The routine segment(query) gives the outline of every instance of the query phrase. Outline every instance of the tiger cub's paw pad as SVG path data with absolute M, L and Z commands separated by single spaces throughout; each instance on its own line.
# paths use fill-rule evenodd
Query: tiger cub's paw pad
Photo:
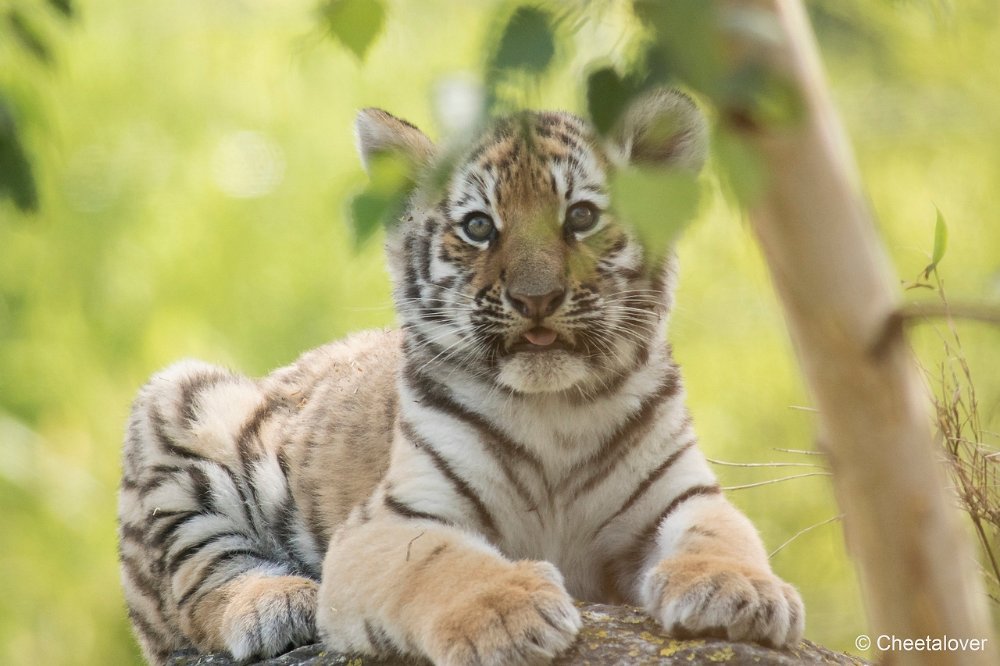
M 229 651 L 235 659 L 241 660 L 253 657 L 271 657 L 316 640 L 316 625 L 315 620 L 318 584 L 311 580 L 295 576 L 259 577 L 240 587 L 239 592 L 230 599 L 223 614 L 222 623 L 222 636 Z
M 739 641 L 754 641 L 780 648 L 796 645 L 802 638 L 805 616 L 802 600 L 795 589 L 768 571 L 723 558 L 684 556 L 662 561 L 647 577 L 644 583 L 643 594 L 647 611 L 668 631 L 679 638 L 710 636 Z
M 474 664 L 485 666 L 545 664 L 572 643 L 581 626 L 580 616 L 563 586 L 561 576 L 554 566 L 545 562 L 518 562 L 507 572 L 472 584 L 441 613 L 432 626 L 430 656 L 435 663 L 450 666 Z

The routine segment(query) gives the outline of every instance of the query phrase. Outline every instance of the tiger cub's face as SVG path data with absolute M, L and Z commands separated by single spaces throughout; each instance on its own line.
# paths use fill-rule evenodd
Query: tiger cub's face
M 643 361 L 669 306 L 672 266 L 668 258 L 648 268 L 642 245 L 615 216 L 608 180 L 614 166 L 612 158 L 667 162 L 689 168 L 699 166 L 704 152 L 704 125 L 693 103 L 677 93 L 662 92 L 648 98 L 626 115 L 616 139 L 605 148 L 585 121 L 566 113 L 530 112 L 496 122 L 453 167 L 443 191 L 419 190 L 400 224 L 390 232 L 388 247 L 398 309 L 407 333 L 408 349 L 426 364 L 457 365 L 482 378 L 523 394 L 574 390 L 585 396 L 611 385 Z M 363 161 L 380 151 L 401 151 L 414 161 L 434 169 L 436 156 L 430 141 L 414 127 L 379 110 L 362 110 L 356 127 Z M 667 136 L 656 127 L 671 127 Z

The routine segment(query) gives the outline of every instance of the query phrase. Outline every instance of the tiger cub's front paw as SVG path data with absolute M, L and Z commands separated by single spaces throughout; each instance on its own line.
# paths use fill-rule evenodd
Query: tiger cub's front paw
M 643 596 L 647 610 L 665 629 L 678 637 L 711 636 L 740 641 L 755 641 L 778 647 L 793 646 L 801 640 L 804 629 L 804 606 L 797 591 L 769 571 L 743 564 L 736 560 L 706 556 L 680 556 L 662 561 L 648 574 L 643 586 Z
M 441 666 L 545 664 L 572 643 L 581 625 L 580 616 L 563 585 L 561 576 L 554 566 L 546 562 L 517 562 L 508 570 L 485 579 L 472 581 L 462 593 L 444 608 L 432 624 L 428 652 L 434 663 Z

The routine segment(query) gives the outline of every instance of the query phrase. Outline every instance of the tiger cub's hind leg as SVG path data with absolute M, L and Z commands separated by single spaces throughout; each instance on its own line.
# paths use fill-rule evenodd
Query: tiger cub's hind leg
M 267 428 L 288 408 L 279 397 L 267 395 L 256 382 L 202 363 L 182 362 L 156 375 L 142 390 L 133 407 L 126 440 L 119 512 L 122 577 L 133 626 L 148 660 L 162 664 L 171 651 L 189 645 L 204 651 L 226 649 L 238 658 L 274 656 L 294 645 L 315 641 L 315 613 L 319 555 L 292 546 L 297 514 L 282 464 L 265 443 Z

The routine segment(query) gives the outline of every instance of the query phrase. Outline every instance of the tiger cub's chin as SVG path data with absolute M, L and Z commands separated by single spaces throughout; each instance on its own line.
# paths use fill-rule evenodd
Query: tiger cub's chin
M 498 379 L 499 383 L 521 393 L 553 393 L 567 390 L 579 385 L 592 378 L 593 372 L 583 359 L 569 351 L 563 350 L 542 351 L 532 351 L 516 352 L 508 356 L 500 362 Z

